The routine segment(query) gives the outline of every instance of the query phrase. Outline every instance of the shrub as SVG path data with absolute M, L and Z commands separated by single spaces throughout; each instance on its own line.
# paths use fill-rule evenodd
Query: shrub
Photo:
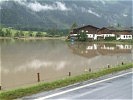
M 108 41 L 116 40 L 116 37 L 105 37 L 105 40 Z
M 79 41 L 87 41 L 87 36 L 85 32 L 81 33 L 79 33 L 78 38 Z

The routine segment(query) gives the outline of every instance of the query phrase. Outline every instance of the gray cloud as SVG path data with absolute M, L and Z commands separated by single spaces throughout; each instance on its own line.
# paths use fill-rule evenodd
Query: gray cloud
M 5 1 L 14 1 L 24 6 L 25 6 L 33 11 L 37 12 L 41 11 L 54 10 L 66 11 L 70 11 L 71 9 L 72 8 L 68 8 L 65 3 L 57 1 L 52 3 L 53 4 L 45 4 L 47 3 L 43 4 L 40 3 L 36 0 L 32 0 L 32 2 L 27 2 L 27 0 L 0 0 L 0 3 L 3 3 Z
M 29 8 L 34 11 L 38 12 L 39 11 L 53 10 L 67 11 L 72 10 L 70 8 L 66 7 L 65 3 L 60 2 L 56 2 L 52 4 L 45 4 L 43 5 L 36 1 L 34 3 L 30 3 L 26 6 Z

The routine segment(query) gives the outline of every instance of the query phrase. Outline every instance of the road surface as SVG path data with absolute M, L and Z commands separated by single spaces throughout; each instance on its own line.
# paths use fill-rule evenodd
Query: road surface
M 132 71 L 129 71 L 125 72 L 121 72 L 114 75 L 109 75 L 99 78 L 95 80 L 91 80 L 81 83 L 80 83 L 63 88 L 50 91 L 36 94 L 31 96 L 25 97 L 22 99 L 27 100 L 31 100 L 35 99 L 37 100 L 52 99 L 63 100 L 61 99 L 66 100 L 83 99 L 116 99 L 125 99 L 132 100 L 133 91 L 133 82 L 132 84 L 133 79 L 132 75 L 133 75 Z

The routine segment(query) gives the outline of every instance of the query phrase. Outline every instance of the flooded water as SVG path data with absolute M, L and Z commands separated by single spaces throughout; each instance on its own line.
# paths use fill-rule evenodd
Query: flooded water
M 91 68 L 93 72 L 94 71 L 107 67 L 108 63 L 111 66 L 115 65 L 120 64 L 123 62 L 132 62 L 133 60 L 133 45 L 121 44 L 114 44 L 92 43 L 82 43 L 78 42 L 68 43 L 61 40 L 32 40 L 28 41 L 24 40 L 0 40 L 1 50 L 0 58 L 1 82 L 0 81 L 3 90 L 15 88 L 32 84 L 37 83 L 37 73 L 40 73 L 40 80 L 44 82 L 52 81 L 63 78 L 68 77 L 68 74 L 70 71 L 72 76 L 81 74 L 86 72 Z

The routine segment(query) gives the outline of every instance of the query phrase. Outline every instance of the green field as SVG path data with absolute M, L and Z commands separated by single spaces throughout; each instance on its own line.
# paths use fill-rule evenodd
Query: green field
M 8 29 L 11 33 L 11 36 L 9 37 L 15 37 L 15 34 L 18 32 L 22 32 L 25 38 L 26 37 L 30 35 L 35 36 L 36 36 L 38 32 L 39 31 L 22 31 L 10 28 L 2 28 L 2 31 L 6 33 Z M 42 32 L 40 33 L 44 36 L 48 34 L 46 32 Z

